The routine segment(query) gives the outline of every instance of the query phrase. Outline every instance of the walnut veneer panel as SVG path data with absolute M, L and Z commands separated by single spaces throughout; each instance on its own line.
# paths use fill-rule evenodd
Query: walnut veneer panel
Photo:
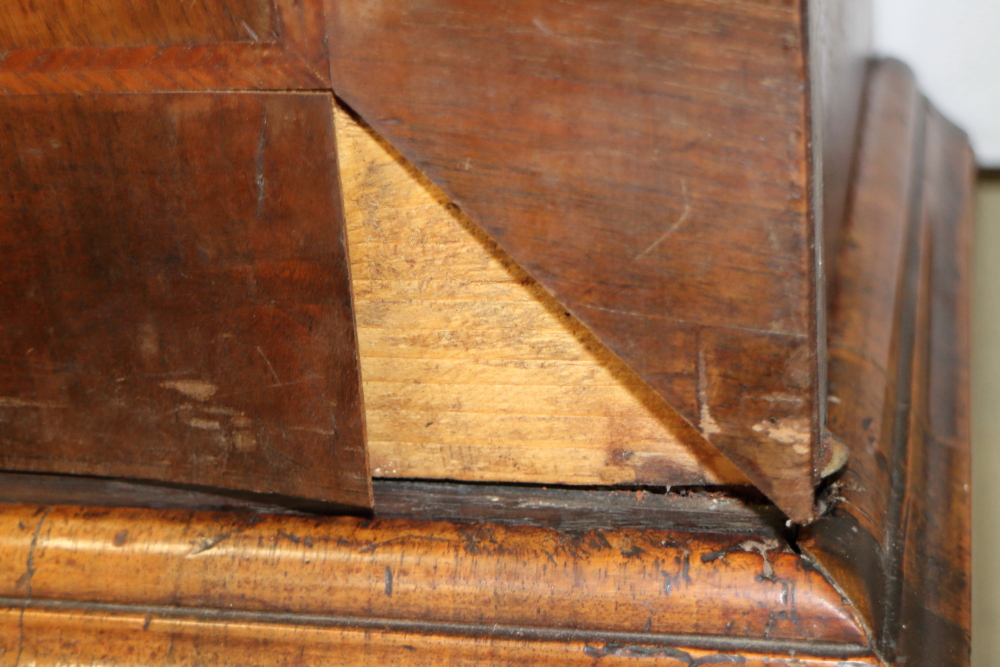
M 442 193 L 372 131 L 340 109 L 335 115 L 350 253 L 372 471 L 375 476 L 572 484 L 748 484 L 744 476 L 502 251 Z
M 274 12 L 271 0 L 198 0 L 194 2 L 159 2 L 151 0 L 14 0 L 0 5 L 0 44 L 6 49 L 44 49 L 95 46 L 164 46 L 168 45 L 271 40 L 275 38 Z
M 0 192 L 0 313 L 0 469 L 155 479 L 371 506 L 366 455 L 357 353 L 329 94 L 192 94 L 176 95 L 10 96 L 0 98 Z
M 314 0 L 172 0 L 168 2 L 153 0 L 14 0 L 0 5 L 0 93 L 13 94 L 180 91 L 185 90 L 254 90 L 323 89 L 329 87 L 325 28 L 321 3 Z

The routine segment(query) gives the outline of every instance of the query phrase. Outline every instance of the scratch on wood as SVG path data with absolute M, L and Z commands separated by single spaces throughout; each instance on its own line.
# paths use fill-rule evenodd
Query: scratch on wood
M 385 568 L 385 594 L 390 597 L 392 596 L 393 576 L 390 568 L 387 565 Z
M 20 578 L 16 584 L 17 587 L 25 586 L 25 601 L 30 603 L 32 596 L 31 583 L 35 571 L 34 562 L 34 556 L 40 531 L 52 508 L 46 508 L 43 513 L 33 533 L 26 562 L 26 570 L 24 575 Z M 27 607 L 27 603 L 20 609 L 19 622 L 19 632 L 18 649 L 14 664 L 14 667 L 18 667 L 22 656 L 24 636 L 24 615 Z
M 246 21 L 242 21 L 242 25 L 250 37 L 256 42 L 260 41 L 259 37 L 255 31 L 248 25 Z
M 202 538 L 191 540 L 189 541 L 193 546 L 192 550 L 188 555 L 189 557 L 210 550 L 230 536 L 231 532 L 226 532 L 211 538 Z
M 266 144 L 267 132 L 267 110 L 265 106 L 263 113 L 263 119 L 255 162 L 255 181 L 257 189 L 256 216 L 258 220 L 262 216 L 266 187 L 266 183 L 264 171 L 265 166 L 264 161 L 264 152 Z M 256 35 L 250 30 L 251 35 L 257 41 Z
M 682 190 L 684 201 L 684 207 L 682 212 L 675 222 L 671 225 L 651 244 L 644 250 L 632 259 L 633 263 L 639 260 L 648 254 L 658 246 L 684 223 L 688 218 L 691 212 L 691 206 L 686 183 L 686 179 L 681 179 Z
M 712 435 L 721 433 L 721 429 L 710 413 L 708 401 L 708 383 L 705 359 L 703 350 L 699 350 L 697 364 L 698 379 L 699 427 L 702 433 L 706 438 Z
M 64 409 L 71 406 L 51 402 L 27 400 L 16 397 L 0 397 L 0 408 L 9 407 L 32 407 L 50 409 Z
M 281 384 L 281 381 L 276 372 L 274 368 L 268 358 L 263 351 L 260 346 L 255 346 L 258 352 L 265 362 L 272 375 L 277 383 Z

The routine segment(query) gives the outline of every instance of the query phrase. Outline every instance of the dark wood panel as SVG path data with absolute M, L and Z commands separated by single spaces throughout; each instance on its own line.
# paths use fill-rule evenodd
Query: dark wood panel
M 279 0 L 200 0 L 196 3 L 143 0 L 35 0 L 30 3 L 5 3 L 0 9 L 0 48 L 5 49 L 0 60 L 0 92 L 7 94 L 142 92 L 205 90 L 328 89 L 328 58 L 322 4 L 314 1 Z
M 199 0 L 195 2 L 159 2 L 151 0 L 34 0 L 30 2 L 8 2 L 0 6 L 0 44 L 6 49 L 45 49 L 92 46 L 163 46 L 173 44 L 190 44 L 250 41 L 273 41 L 276 35 L 272 3 L 268 0 Z
M 797 521 L 813 514 L 813 452 L 818 430 L 813 232 L 808 207 L 808 101 L 803 13 L 799 2 L 603 1 L 575 5 L 519 0 L 486 11 L 470 0 L 392 1 L 374 4 L 327 1 L 334 91 L 437 184 L 532 275 Z
M 371 506 L 357 356 L 329 95 L 203 95 L 8 96 L 1 99 L 0 142 L 6 148 L 0 170 L 0 249 L 5 259 L 0 271 L 0 380 L 1 468 L 154 479 Z
M 524 632 L 633 633 L 659 645 L 686 636 L 693 645 L 763 641 L 840 646 L 840 654 L 863 647 L 866 640 L 851 609 L 836 590 L 782 540 L 735 534 L 711 535 L 652 529 L 562 531 L 541 527 L 340 517 L 331 518 L 0 505 L 0 597 L 22 600 L 29 596 L 33 604 L 63 600 L 110 605 L 164 607 L 200 612 L 233 610 L 248 614 L 279 614 L 284 623 L 322 619 L 350 624 L 409 623 L 426 628 L 458 626 L 473 636 Z M 31 553 L 30 572 L 25 576 L 26 553 Z

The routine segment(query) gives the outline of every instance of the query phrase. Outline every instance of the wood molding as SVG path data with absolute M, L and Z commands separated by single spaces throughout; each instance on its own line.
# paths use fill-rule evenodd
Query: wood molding
M 921 665 L 968 664 L 970 620 L 968 349 L 969 249 L 974 161 L 965 135 L 947 122 L 916 93 L 912 73 L 901 63 L 887 60 L 874 70 L 852 213 L 847 224 L 831 321 L 831 431 L 849 447 L 852 456 L 841 478 L 828 491 L 832 511 L 807 529 L 798 543 L 829 572 L 861 612 L 884 659 Z
M 84 508 L 77 509 L 8 505 L 0 509 L 1 595 L 11 607 L 20 599 L 39 612 L 85 611 L 164 621 L 186 615 L 218 631 L 235 621 L 263 621 L 288 628 L 313 625 L 386 628 L 369 640 L 371 651 L 401 631 L 462 636 L 474 642 L 492 637 L 529 638 L 522 648 L 528 658 L 545 638 L 570 640 L 567 651 L 612 645 L 643 645 L 648 656 L 668 656 L 678 646 L 714 652 L 771 651 L 844 659 L 867 656 L 866 637 L 838 591 L 779 539 L 735 534 L 711 535 L 648 529 L 580 530 L 568 533 L 549 528 L 386 519 L 279 517 L 232 514 Z M 71 616 L 56 615 L 53 622 L 73 622 Z

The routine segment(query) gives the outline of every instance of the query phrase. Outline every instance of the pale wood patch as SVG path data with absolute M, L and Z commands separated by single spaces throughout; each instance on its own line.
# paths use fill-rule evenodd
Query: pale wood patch
M 747 484 L 746 479 L 671 408 L 530 277 L 440 191 L 371 130 L 338 107 L 336 111 L 337 137 L 352 273 L 372 472 L 374 476 L 563 484 Z

